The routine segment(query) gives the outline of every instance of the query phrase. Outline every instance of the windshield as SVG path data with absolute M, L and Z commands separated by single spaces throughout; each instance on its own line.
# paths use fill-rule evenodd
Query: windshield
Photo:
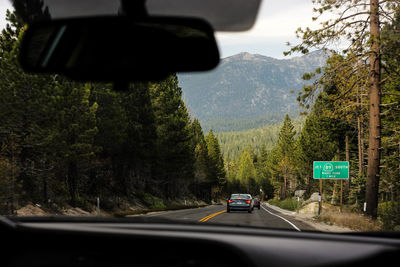
M 20 45 L 30 12 L 40 11 L 40 18 L 48 17 L 51 12 L 42 1 L 33 1 L 26 14 L 17 14 L 9 1 L 0 0 L 0 173 L 0 215 L 33 216 L 57 215 L 161 218 L 204 224 L 228 224 L 300 231 L 350 232 L 355 231 L 400 231 L 400 116 L 400 18 L 399 1 L 327 1 L 296 0 L 262 1 L 254 28 L 248 31 L 234 32 L 251 26 L 254 16 L 243 18 L 245 26 L 236 25 L 229 19 L 223 21 L 224 28 L 232 32 L 216 32 L 221 58 L 219 66 L 215 70 L 198 73 L 176 73 L 159 82 L 132 82 L 127 91 L 116 91 L 112 84 L 96 82 L 77 82 L 56 74 L 35 74 L 24 72 L 18 62 Z M 255 4 L 242 12 L 254 15 L 259 1 L 250 1 Z M 113 1 L 112 13 L 121 12 L 117 1 Z M 253 195 L 259 200 L 251 201 Z
M 231 199 L 251 199 L 251 196 L 247 194 L 232 194 L 230 198 Z

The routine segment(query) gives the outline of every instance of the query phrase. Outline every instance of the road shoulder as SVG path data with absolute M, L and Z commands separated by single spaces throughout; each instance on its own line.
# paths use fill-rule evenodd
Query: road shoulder
M 344 227 L 333 225 L 329 225 L 318 221 L 314 219 L 314 215 L 310 214 L 299 214 L 295 212 L 283 209 L 263 201 L 263 205 L 281 214 L 297 220 L 309 225 L 319 231 L 328 232 L 340 233 L 349 232 L 355 232 L 352 229 Z

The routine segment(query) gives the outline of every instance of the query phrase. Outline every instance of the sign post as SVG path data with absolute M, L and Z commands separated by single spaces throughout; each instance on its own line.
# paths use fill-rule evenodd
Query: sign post
M 343 180 L 340 180 L 340 212 L 342 212 L 343 198 Z
M 319 204 L 318 211 L 318 215 L 319 217 L 322 209 L 322 179 L 320 179 L 319 182 L 320 187 L 319 191 L 318 204 Z
M 339 179 L 341 180 L 340 187 L 341 192 L 340 193 L 340 211 L 342 211 L 343 199 L 343 179 L 349 179 L 349 171 L 350 167 L 348 161 L 313 161 L 313 179 L 320 179 L 320 188 L 319 207 L 318 214 L 319 216 L 322 208 L 322 180 L 325 179 L 332 180 Z
M 100 216 L 100 199 L 101 198 L 97 197 L 97 203 L 96 207 L 97 211 L 97 215 Z

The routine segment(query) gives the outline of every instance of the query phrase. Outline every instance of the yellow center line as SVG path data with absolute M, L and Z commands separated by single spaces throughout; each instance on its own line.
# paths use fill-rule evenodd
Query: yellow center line
M 226 210 L 222 210 L 222 211 L 211 214 L 199 220 L 199 222 L 205 222 L 210 219 L 218 215 L 226 212 Z

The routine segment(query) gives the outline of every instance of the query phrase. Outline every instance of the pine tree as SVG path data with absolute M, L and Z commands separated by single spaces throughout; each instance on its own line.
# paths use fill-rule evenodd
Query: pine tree
M 12 132 L 15 136 L 21 151 L 19 155 L 20 173 L 18 178 L 21 182 L 26 193 L 26 198 L 35 201 L 47 201 L 46 184 L 46 177 L 51 174 L 49 143 L 50 139 L 48 137 L 52 130 L 51 125 L 54 123 L 55 113 L 54 105 L 56 97 L 54 89 L 57 83 L 51 75 L 34 75 L 25 73 L 20 67 L 18 61 L 18 55 L 23 32 L 24 32 L 23 26 L 17 16 L 13 13 L 7 12 L 7 20 L 10 22 L 2 32 L 0 42 L 0 135 L 6 136 Z
M 90 104 L 95 102 L 99 105 L 96 114 L 96 124 L 99 130 L 94 139 L 95 146 L 101 148 L 101 152 L 96 155 L 91 161 L 91 166 L 89 172 L 89 178 L 85 187 L 88 197 L 94 198 L 99 197 L 102 199 L 117 195 L 122 195 L 127 192 L 121 189 L 120 182 L 119 170 L 124 170 L 122 158 L 128 156 L 123 154 L 126 147 L 126 143 L 129 139 L 128 132 L 128 115 L 123 104 L 124 96 L 119 92 L 112 90 L 112 86 L 107 84 L 92 84 L 92 91 L 90 97 Z M 128 187 L 124 187 L 126 190 Z
M 210 162 L 208 156 L 208 151 L 207 146 L 203 132 L 199 121 L 195 118 L 191 125 L 193 140 L 193 148 L 195 156 L 194 173 L 194 179 L 195 177 L 193 188 L 194 194 L 199 198 L 205 199 L 209 201 L 211 200 L 211 189 L 209 173 L 209 166 Z
M 242 152 L 240 159 L 238 163 L 239 167 L 238 168 L 237 178 L 245 188 L 247 193 L 253 194 L 257 193 L 258 189 L 258 187 L 256 183 L 257 175 L 256 169 L 254 165 L 253 158 L 249 150 L 246 150 Z
M 194 155 L 190 125 L 190 121 L 188 113 L 182 98 L 182 90 L 178 85 L 178 80 L 176 75 L 172 75 L 160 83 L 151 85 L 150 90 L 151 97 L 155 118 L 157 138 L 156 144 L 157 150 L 156 174 L 165 184 L 165 192 L 170 199 L 186 193 L 189 183 L 193 181 L 194 173 Z
M 304 179 L 307 186 L 306 188 L 309 194 L 310 193 L 318 188 L 317 183 L 313 184 L 313 161 L 328 161 L 332 159 L 336 151 L 336 145 L 330 138 L 330 128 L 325 128 L 326 125 L 321 117 L 313 113 L 311 113 L 307 118 L 304 126 L 298 140 L 298 149 L 296 163 L 300 172 L 300 176 Z
M 287 187 L 289 182 L 289 178 L 294 168 L 294 157 L 293 157 L 295 149 L 294 137 L 296 133 L 293 125 L 289 116 L 286 115 L 283 125 L 279 133 L 278 142 L 277 144 L 279 156 L 279 160 L 278 164 L 283 177 L 281 192 L 281 198 L 284 199 L 288 196 L 288 191 Z
M 58 160 L 58 165 L 59 171 L 66 173 L 69 198 L 71 205 L 78 205 L 80 186 L 82 186 L 84 176 L 82 172 L 90 169 L 90 160 L 95 157 L 101 148 L 97 147 L 94 142 L 98 129 L 96 123 L 96 113 L 99 105 L 95 102 L 90 104 L 91 84 L 82 84 L 62 79 L 55 90 L 59 92 L 59 101 L 56 105 L 58 108 L 57 119 L 55 122 L 55 133 L 52 137 L 52 144 L 55 152 L 55 156 Z
M 155 165 L 153 159 L 157 144 L 156 117 L 153 107 L 149 83 L 134 83 L 128 92 L 120 94 L 121 102 L 126 114 L 127 123 L 126 130 L 127 137 L 124 141 L 122 150 L 120 154 L 116 159 L 114 163 L 114 167 L 117 171 L 116 175 L 121 192 L 127 195 L 131 192 L 138 190 L 142 191 L 146 189 L 150 189 L 154 187 L 151 183 L 151 179 Z
M 0 210 L 3 214 L 7 214 L 14 215 L 18 198 L 21 193 L 21 185 L 17 178 L 19 174 L 20 170 L 18 162 L 20 150 L 17 143 L 16 136 L 12 133 L 4 140 L 0 153 Z
M 226 173 L 224 167 L 224 163 L 223 158 L 218 140 L 211 129 L 205 139 L 206 139 L 208 153 L 209 163 L 209 172 L 211 183 L 215 188 L 216 194 L 219 194 L 226 182 Z
M 398 9 L 393 21 L 383 27 L 381 39 L 382 41 L 382 61 L 384 66 L 382 76 L 383 82 L 382 113 L 382 165 L 379 191 L 381 197 L 387 206 L 386 211 L 379 214 L 383 218 L 385 228 L 391 229 L 400 224 L 400 182 L 398 178 L 400 174 L 400 107 L 398 104 L 400 100 L 400 35 L 399 31 L 400 23 L 400 12 Z

